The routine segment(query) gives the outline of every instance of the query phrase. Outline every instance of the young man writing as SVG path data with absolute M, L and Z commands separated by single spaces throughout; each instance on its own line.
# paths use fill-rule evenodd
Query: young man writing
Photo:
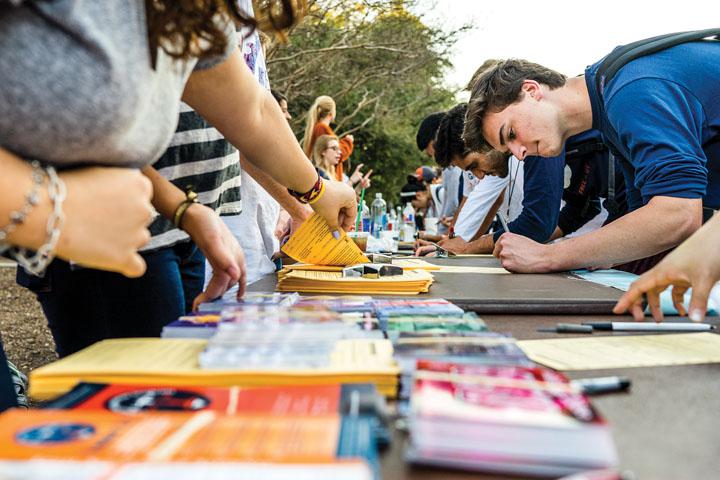
M 478 75 L 473 86 L 464 138 L 470 149 L 479 150 L 490 148 L 512 153 L 520 159 L 533 155 L 549 157 L 558 155 L 569 137 L 592 128 L 600 130 L 605 141 L 623 162 L 630 213 L 594 232 L 555 245 L 543 245 L 521 236 L 509 234 L 499 240 L 494 251 L 507 269 L 520 272 L 549 272 L 588 266 L 595 267 L 610 266 L 654 255 L 677 245 L 699 228 L 703 219 L 703 207 L 710 211 L 720 206 L 720 105 L 717 100 L 720 89 L 720 42 L 700 41 L 680 45 L 635 59 L 626 65 L 598 91 L 594 82 L 600 63 L 588 67 L 584 77 L 567 79 L 557 72 L 524 60 L 507 60 Z
M 553 233 L 557 225 L 563 191 L 564 156 L 561 152 L 559 156 L 548 160 L 531 157 L 526 158 L 522 171 L 523 178 L 520 192 L 515 187 L 517 178 L 510 178 L 509 186 L 504 190 L 508 205 L 513 205 L 513 197 L 522 196 L 522 209 L 519 214 L 508 226 L 511 232 L 515 232 L 541 242 L 547 241 Z M 480 179 L 488 175 L 502 178 L 518 176 L 518 168 L 508 168 L 510 162 L 507 155 L 496 152 L 485 154 L 472 151 L 467 149 L 461 137 L 468 104 L 459 104 L 448 112 L 439 127 L 435 148 L 435 157 L 438 164 L 444 167 L 451 164 L 471 172 Z M 495 232 L 482 235 L 470 241 L 459 237 L 441 242 L 441 246 L 456 253 L 489 253 L 493 251 L 496 241 L 505 231 L 498 224 Z M 490 223 L 486 219 L 484 233 Z M 496 210 L 491 210 L 490 222 Z

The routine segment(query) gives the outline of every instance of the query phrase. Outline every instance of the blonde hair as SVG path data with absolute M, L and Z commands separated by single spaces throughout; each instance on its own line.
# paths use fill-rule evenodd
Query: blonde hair
M 331 113 L 335 111 L 336 107 L 335 102 L 330 96 L 323 95 L 316 98 L 314 102 L 308 111 L 307 116 L 305 132 L 302 145 L 307 156 L 310 157 L 313 149 L 312 140 L 312 134 L 319 120 Z
M 338 137 L 334 135 L 322 135 L 317 138 L 313 148 L 312 157 L 314 165 L 324 170 L 329 175 L 334 178 L 335 174 L 333 166 L 328 167 L 324 162 L 323 153 L 328 147 L 330 141 L 338 141 Z

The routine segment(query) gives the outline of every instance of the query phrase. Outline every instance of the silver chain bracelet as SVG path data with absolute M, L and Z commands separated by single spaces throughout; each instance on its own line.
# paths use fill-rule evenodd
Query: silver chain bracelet
M 7 225 L 0 229 L 0 242 L 5 242 L 8 236 L 17 229 L 20 225 L 22 225 L 29 214 L 39 201 L 41 189 L 45 179 L 46 173 L 38 161 L 34 160 L 31 162 L 32 170 L 31 175 L 33 183 L 30 191 L 25 196 L 25 200 L 23 205 L 19 210 L 11 212 L 9 216 L 10 221 Z
M 11 246 L 0 242 L 0 253 L 6 251 L 12 256 L 14 260 L 30 274 L 38 276 L 43 276 L 45 270 L 54 257 L 54 251 L 57 245 L 65 218 L 61 207 L 66 197 L 66 188 L 63 180 L 59 178 L 55 169 L 50 165 L 43 169 L 49 180 L 48 189 L 49 198 L 53 206 L 53 210 L 47 219 L 46 234 L 47 241 L 33 253 L 24 248 Z

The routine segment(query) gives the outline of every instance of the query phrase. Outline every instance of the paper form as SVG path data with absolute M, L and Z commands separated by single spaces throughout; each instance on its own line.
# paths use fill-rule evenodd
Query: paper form
M 591 338 L 579 338 L 517 341 L 517 344 L 531 360 L 557 370 L 583 370 L 701 364 L 712 363 L 720 363 L 720 335 L 704 332 L 705 333 L 607 336 Z
M 282 247 L 282 251 L 295 260 L 306 263 L 322 265 L 334 265 L 343 266 L 361 263 L 369 263 L 368 259 L 354 242 L 341 230 L 342 236 L 339 240 L 335 240 L 325 220 L 314 212 L 310 218 L 305 221 L 292 236 L 288 242 Z
M 409 258 L 407 259 L 393 259 L 391 264 L 402 268 L 405 270 L 416 270 L 437 271 L 441 270 L 441 267 L 430 263 L 420 259 Z M 284 265 L 283 268 L 289 271 L 296 270 L 310 270 L 332 272 L 330 271 L 341 272 L 344 266 L 324 265 L 318 265 L 303 263 L 298 263 L 296 264 Z
M 511 272 L 501 267 L 490 267 L 468 266 L 458 266 L 442 265 L 438 271 L 440 273 L 465 273 L 488 274 L 510 274 Z
M 578 270 L 572 271 L 573 274 L 585 280 L 595 283 L 615 288 L 624 291 L 628 291 L 632 283 L 640 277 L 631 273 L 612 269 L 591 271 L 585 270 Z M 660 303 L 660 307 L 663 313 L 669 315 L 678 315 L 678 312 L 674 305 L 671 293 L 672 288 L 671 286 L 660 293 L 659 297 Z M 709 297 L 707 315 L 716 315 L 720 306 L 720 281 L 712 290 Z M 692 287 L 684 295 L 684 304 L 687 310 L 692 294 Z M 645 314 L 649 316 L 651 313 L 649 306 L 645 309 Z

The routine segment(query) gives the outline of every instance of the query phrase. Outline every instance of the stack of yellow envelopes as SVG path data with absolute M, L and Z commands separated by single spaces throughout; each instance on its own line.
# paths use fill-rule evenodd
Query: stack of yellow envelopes
M 350 294 L 411 295 L 427 292 L 433 281 L 432 275 L 424 270 L 405 270 L 402 275 L 374 278 L 352 277 L 343 277 L 341 271 L 308 270 L 296 269 L 284 269 L 278 273 L 278 281 L 277 290 L 285 292 L 334 293 Z
M 393 258 L 391 264 L 394 266 L 400 267 L 404 270 L 416 270 L 439 271 L 447 267 L 432 264 L 420 258 Z M 285 265 L 284 268 L 289 271 L 292 270 L 305 270 L 328 271 L 342 271 L 344 266 L 322 265 L 303 263 L 295 263 L 293 264 Z
M 99 342 L 79 352 L 33 371 L 30 378 L 30 396 L 38 400 L 46 400 L 64 393 L 81 381 L 103 383 L 168 385 L 181 386 L 232 386 L 317 385 L 341 383 L 374 383 L 381 394 L 391 397 L 396 395 L 399 370 L 392 357 L 393 351 L 390 340 L 366 339 L 339 340 L 332 355 L 329 366 L 310 369 L 281 369 L 275 368 L 246 370 L 206 370 L 199 368 L 199 355 L 205 348 L 207 341 L 198 339 L 113 339 Z

